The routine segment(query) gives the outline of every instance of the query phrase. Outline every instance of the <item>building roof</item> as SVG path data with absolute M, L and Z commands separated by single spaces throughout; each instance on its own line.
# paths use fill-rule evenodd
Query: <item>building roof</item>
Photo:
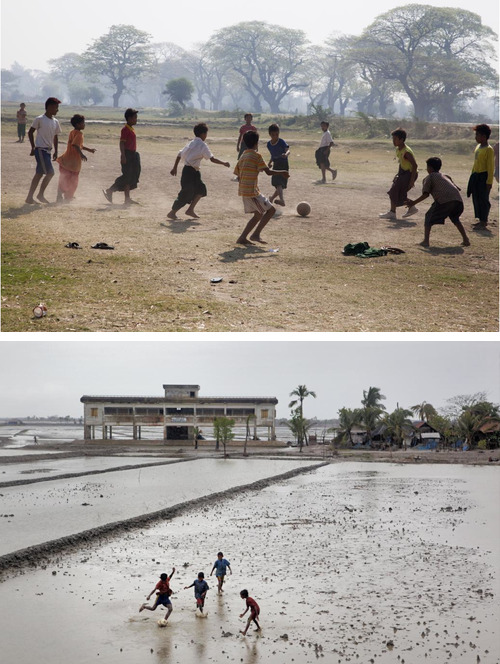
M 121 396 L 83 395 L 80 400 L 83 403 L 120 403 L 124 404 L 137 403 L 147 404 L 160 403 L 187 403 L 199 405 L 234 403 L 265 403 L 275 404 L 279 403 L 276 397 L 200 397 L 174 396 L 170 397 L 160 396 L 153 397 L 147 396 Z

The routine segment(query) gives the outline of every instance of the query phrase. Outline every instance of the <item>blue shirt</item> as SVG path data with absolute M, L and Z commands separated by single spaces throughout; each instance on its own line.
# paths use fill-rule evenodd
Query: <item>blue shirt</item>
M 200 580 L 196 579 L 193 583 L 195 595 L 200 595 L 205 592 L 210 588 L 205 580 Z
M 225 558 L 221 559 L 222 560 L 217 559 L 214 564 L 213 568 L 215 568 L 216 572 L 216 576 L 226 575 L 226 568 L 231 565 L 230 564 Z
M 273 145 L 270 140 L 267 144 L 267 147 L 271 155 L 273 161 L 279 158 L 283 158 L 283 156 L 287 151 L 289 147 L 287 143 L 281 138 L 279 138 L 276 144 Z

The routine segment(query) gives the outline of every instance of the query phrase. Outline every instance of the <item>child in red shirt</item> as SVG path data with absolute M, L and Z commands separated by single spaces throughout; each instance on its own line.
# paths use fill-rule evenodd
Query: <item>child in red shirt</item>
M 169 577 L 165 572 L 160 575 L 160 580 L 147 597 L 148 602 L 155 591 L 157 595 L 154 605 L 150 606 L 145 603 L 142 604 L 139 610 L 140 613 L 145 609 L 152 611 L 155 611 L 158 606 L 162 605 L 167 608 L 167 612 L 165 616 L 165 621 L 167 621 L 173 609 L 170 597 L 172 591 L 170 588 L 169 583 L 175 571 L 174 567 Z
M 257 628 L 255 631 L 260 631 L 260 626 L 257 620 L 260 613 L 260 608 L 256 601 L 253 598 L 249 597 L 248 591 L 245 589 L 240 592 L 240 597 L 246 600 L 246 609 L 244 613 L 240 614 L 241 619 L 247 612 L 250 608 L 250 616 L 248 617 L 246 626 L 244 630 L 240 630 L 241 635 L 246 635 L 247 632 L 252 621 L 256 624 Z
M 117 178 L 111 187 L 102 190 L 106 199 L 111 203 L 114 192 L 123 191 L 125 199 L 124 204 L 128 206 L 135 202 L 130 199 L 130 191 L 137 188 L 141 171 L 141 167 L 140 156 L 136 149 L 136 136 L 134 127 L 137 123 L 137 119 L 138 111 L 129 107 L 125 112 L 126 125 L 122 129 L 120 139 L 120 159 L 122 175 Z

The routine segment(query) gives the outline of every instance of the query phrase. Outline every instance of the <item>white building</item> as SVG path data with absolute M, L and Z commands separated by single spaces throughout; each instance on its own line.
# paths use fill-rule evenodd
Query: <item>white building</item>
M 279 401 L 274 397 L 199 397 L 199 385 L 163 385 L 164 396 L 156 397 L 134 396 L 82 396 L 80 400 L 84 405 L 84 438 L 89 441 L 98 438 L 105 440 L 113 438 L 113 427 L 130 426 L 133 440 L 141 439 L 141 426 L 162 426 L 164 440 L 171 441 L 194 440 L 195 427 L 200 428 L 204 425 L 212 426 L 215 417 L 225 416 L 234 420 L 236 426 L 250 426 L 254 439 L 258 439 L 258 429 L 266 428 L 266 440 L 275 440 L 276 405 Z

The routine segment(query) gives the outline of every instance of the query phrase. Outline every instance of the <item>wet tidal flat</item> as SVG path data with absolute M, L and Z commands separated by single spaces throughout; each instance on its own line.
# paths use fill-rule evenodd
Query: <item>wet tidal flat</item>
M 367 662 L 409 664 L 454 662 L 498 664 L 500 529 L 498 517 L 500 469 L 484 467 L 344 463 L 327 465 L 256 489 L 246 489 L 220 500 L 205 499 L 177 517 L 58 553 L 37 566 L 4 575 L 0 596 L 4 633 L 3 653 L 7 662 L 49 661 L 53 664 L 100 662 L 132 664 L 144 660 L 153 663 L 243 662 L 247 664 Z M 156 624 L 165 612 L 137 612 L 163 571 L 168 573 L 176 567 L 172 582 L 174 611 L 165 629 Z M 238 593 L 245 587 L 261 606 L 261 632 L 250 631 L 242 638 L 244 603 Z M 211 588 L 206 599 L 207 620 L 197 620 L 192 589 L 185 589 L 203 570 Z M 231 563 L 233 573 L 219 597 L 210 571 L 219 549 Z

